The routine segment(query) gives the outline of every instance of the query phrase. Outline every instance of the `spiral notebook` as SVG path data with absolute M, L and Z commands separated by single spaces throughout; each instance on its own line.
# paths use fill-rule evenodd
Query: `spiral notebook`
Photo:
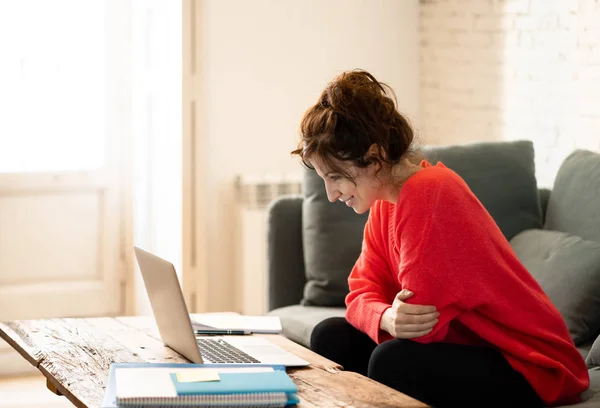
M 202 407 L 254 407 L 258 408 L 282 407 L 298 403 L 297 387 L 286 373 L 284 366 L 268 366 L 193 364 L 112 363 L 111 366 L 104 399 L 102 407 L 183 407 L 187 406 Z

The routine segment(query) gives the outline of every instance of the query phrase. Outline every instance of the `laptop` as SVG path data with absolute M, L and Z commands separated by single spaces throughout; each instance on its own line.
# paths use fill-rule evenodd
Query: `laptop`
M 134 247 L 135 253 L 162 341 L 168 346 L 194 363 L 245 364 L 254 364 L 296 366 L 308 366 L 309 362 L 281 348 L 264 337 L 251 335 L 233 336 L 208 336 L 196 335 L 184 299 L 174 266 L 167 261 L 138 247 Z

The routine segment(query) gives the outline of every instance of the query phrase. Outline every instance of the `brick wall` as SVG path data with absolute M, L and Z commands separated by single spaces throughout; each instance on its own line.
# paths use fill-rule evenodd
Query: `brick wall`
M 551 186 L 560 163 L 576 147 L 600 152 L 600 0 L 421 0 L 421 80 L 420 133 L 422 141 L 429 144 L 447 144 L 486 140 L 530 139 L 535 142 L 538 183 L 542 186 Z

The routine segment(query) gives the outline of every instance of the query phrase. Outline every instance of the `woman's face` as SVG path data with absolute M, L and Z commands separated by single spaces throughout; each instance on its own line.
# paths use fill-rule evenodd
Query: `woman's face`
M 336 164 L 343 168 L 347 173 L 353 177 L 353 181 L 341 174 L 326 167 L 322 161 L 316 159 L 311 162 L 318 175 L 324 180 L 328 198 L 331 203 L 337 200 L 344 202 L 347 206 L 352 207 L 356 213 L 361 214 L 365 213 L 379 197 L 381 188 L 381 182 L 376 176 L 376 166 L 372 165 L 366 168 L 359 168 L 348 162 L 341 161 Z

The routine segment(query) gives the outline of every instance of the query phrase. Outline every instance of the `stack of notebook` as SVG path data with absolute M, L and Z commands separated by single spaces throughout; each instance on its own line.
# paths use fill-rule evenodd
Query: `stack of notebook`
M 297 387 L 285 371 L 285 366 L 219 365 L 189 364 L 134 364 L 112 363 L 104 400 L 102 407 L 243 407 L 270 408 L 298 404 Z

